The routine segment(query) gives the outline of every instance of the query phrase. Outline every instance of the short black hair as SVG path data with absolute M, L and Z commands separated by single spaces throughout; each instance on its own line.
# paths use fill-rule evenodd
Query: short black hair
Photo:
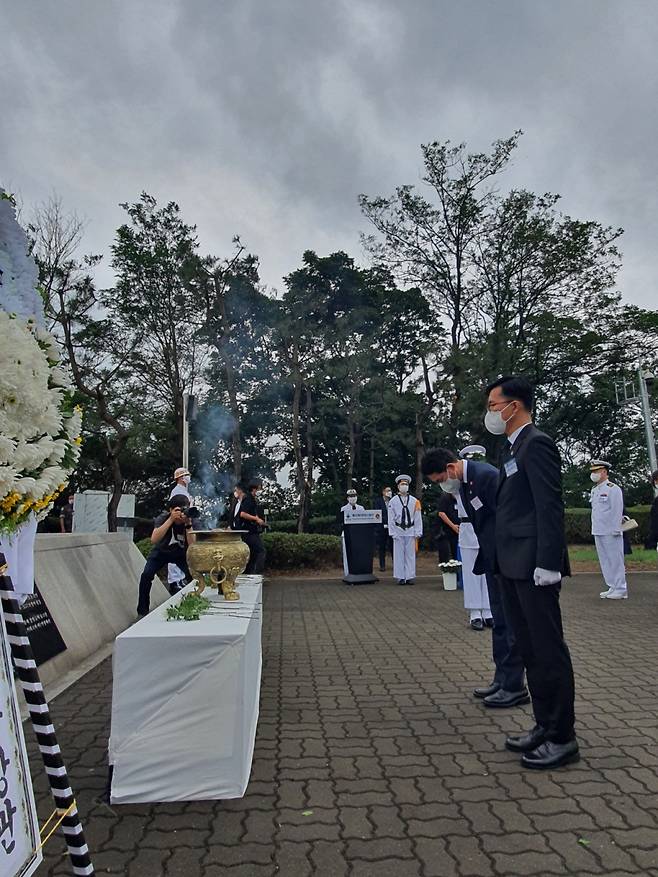
M 248 492 L 256 488 L 262 488 L 262 481 L 257 478 L 251 478 L 248 483 Z
M 392 490 L 392 488 L 388 485 L 386 485 L 382 487 L 381 491 L 382 493 L 387 490 Z
M 176 494 L 170 498 L 167 503 L 167 508 L 170 509 L 177 507 L 188 507 L 190 504 L 188 497 L 183 494 Z
M 431 474 L 440 474 L 446 471 L 447 464 L 451 463 L 458 462 L 458 458 L 455 453 L 446 448 L 434 448 L 427 451 L 422 460 L 421 468 L 423 476 L 428 476 Z
M 487 386 L 486 391 L 487 397 L 493 389 L 500 387 L 504 397 L 510 400 L 520 401 L 529 413 L 533 410 L 534 398 L 534 389 L 530 382 L 523 376 L 503 376 L 498 379 Z

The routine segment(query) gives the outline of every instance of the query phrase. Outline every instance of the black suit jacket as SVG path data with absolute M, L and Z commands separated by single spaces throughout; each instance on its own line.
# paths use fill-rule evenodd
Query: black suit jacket
M 475 574 L 493 574 L 496 570 L 496 538 L 495 527 L 497 494 L 499 479 L 499 472 L 489 463 L 468 461 L 466 471 L 467 481 L 461 483 L 460 494 L 464 508 L 478 538 L 480 548 L 473 570 Z
M 383 496 L 381 496 L 375 500 L 374 505 L 374 509 L 382 511 L 382 525 L 388 525 L 388 509 L 387 504 Z
M 496 570 L 509 579 L 532 580 L 535 568 L 557 571 L 570 576 L 564 529 L 564 505 L 562 495 L 561 460 L 556 446 L 552 439 L 530 423 L 520 433 L 511 449 L 504 454 L 500 472 L 497 494 L 495 533 L 496 543 Z

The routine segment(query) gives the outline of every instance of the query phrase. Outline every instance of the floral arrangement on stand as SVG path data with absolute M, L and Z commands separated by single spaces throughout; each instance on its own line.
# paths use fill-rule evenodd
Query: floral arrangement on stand
M 80 407 L 74 405 L 69 374 L 59 364 L 57 341 L 42 325 L 43 311 L 36 285 L 36 266 L 28 251 L 28 243 L 25 234 L 15 219 L 13 201 L 0 190 L 0 367 L 0 535 L 10 535 L 34 513 L 39 520 L 45 516 L 64 487 L 80 455 L 82 415 Z
M 452 558 L 451 560 L 447 562 L 439 563 L 438 566 L 442 573 L 458 573 L 462 566 L 461 562 Z

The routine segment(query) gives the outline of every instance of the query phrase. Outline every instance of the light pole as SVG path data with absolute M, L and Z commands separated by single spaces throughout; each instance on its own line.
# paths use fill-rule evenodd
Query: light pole
M 629 381 L 624 378 L 615 382 L 615 391 L 618 404 L 622 405 L 626 404 L 639 403 L 642 409 L 650 468 L 652 472 L 658 470 L 658 463 L 656 455 L 656 447 L 647 386 L 655 380 L 654 375 L 647 371 L 640 365 L 637 370 L 638 391 L 636 392 L 634 379 Z M 658 495 L 658 489 L 654 488 L 654 493 Z
M 183 417 L 182 432 L 183 458 L 182 463 L 186 470 L 189 466 L 189 423 L 196 419 L 197 413 L 196 396 L 185 393 L 183 396 Z

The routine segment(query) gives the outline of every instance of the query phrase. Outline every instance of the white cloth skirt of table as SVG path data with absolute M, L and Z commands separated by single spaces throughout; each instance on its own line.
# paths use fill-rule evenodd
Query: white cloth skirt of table
M 180 601 L 194 586 L 189 586 L 116 638 L 113 660 L 113 696 L 109 761 L 112 766 L 111 803 L 131 803 L 234 798 L 243 796 L 249 781 L 258 716 L 261 672 L 261 634 L 262 576 L 238 577 L 239 602 L 226 602 L 213 591 L 204 593 L 213 601 L 214 613 L 192 622 L 166 621 L 166 608 Z

